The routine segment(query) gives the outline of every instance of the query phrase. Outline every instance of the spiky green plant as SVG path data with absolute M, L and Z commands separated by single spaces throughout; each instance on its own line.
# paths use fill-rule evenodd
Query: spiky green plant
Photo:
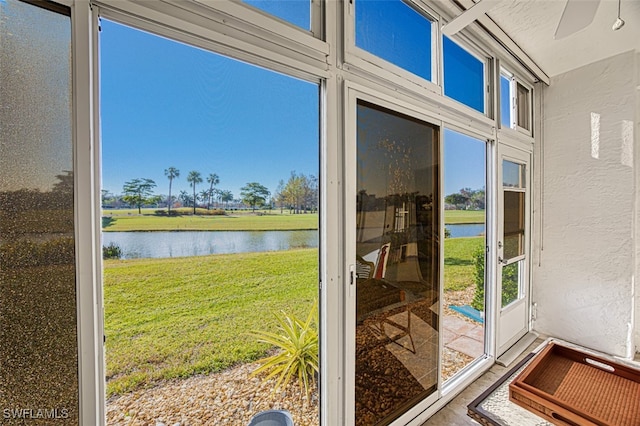
M 318 351 L 319 347 L 317 324 L 317 301 L 310 311 L 305 322 L 293 315 L 288 315 L 284 312 L 274 314 L 278 323 L 278 332 L 255 331 L 251 333 L 257 337 L 259 341 L 276 346 L 279 350 L 277 354 L 262 359 L 258 361 L 261 365 L 252 372 L 253 376 L 267 371 L 265 381 L 277 376 L 276 384 L 273 389 L 274 392 L 282 386 L 286 386 L 291 381 L 293 377 L 297 377 L 298 383 L 308 396 L 311 389 L 310 385 L 315 383 L 316 375 L 319 371 Z

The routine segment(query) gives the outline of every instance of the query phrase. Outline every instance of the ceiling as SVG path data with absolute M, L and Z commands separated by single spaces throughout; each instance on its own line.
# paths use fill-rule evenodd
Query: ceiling
M 560 40 L 554 40 L 554 34 L 564 8 L 566 0 L 482 0 L 494 3 L 486 14 L 492 19 L 519 45 L 542 70 L 550 76 L 554 76 L 599 60 L 634 49 L 640 51 L 640 0 L 621 0 L 621 18 L 625 21 L 625 25 L 617 31 L 612 31 L 612 26 L 617 16 L 618 0 L 601 0 L 593 22 L 585 28 Z

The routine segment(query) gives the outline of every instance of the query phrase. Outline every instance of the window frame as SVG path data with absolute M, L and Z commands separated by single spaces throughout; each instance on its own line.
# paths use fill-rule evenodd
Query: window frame
M 312 0 L 314 10 L 320 8 L 321 24 L 321 38 L 236 1 L 196 0 L 189 2 L 139 2 L 131 0 L 53 0 L 72 7 L 72 23 L 74 134 L 76 176 L 78 278 L 77 283 L 81 424 L 104 424 L 105 413 L 102 320 L 100 228 L 100 184 L 95 177 L 100 175 L 97 44 L 98 18 L 100 14 L 116 21 L 295 77 L 320 83 L 320 201 L 323 212 L 320 221 L 321 332 L 325 345 L 321 345 L 320 400 L 321 424 L 345 424 L 351 401 L 343 380 L 347 370 L 341 354 L 345 349 L 345 332 L 342 321 L 346 300 L 341 292 L 346 282 L 346 274 L 343 215 L 350 201 L 345 186 L 345 148 L 348 87 L 379 95 L 395 104 L 401 103 L 411 110 L 419 109 L 424 115 L 441 122 L 440 129 L 449 128 L 487 140 L 492 161 L 495 161 L 498 143 L 532 150 L 534 133 L 500 129 L 498 86 L 501 61 L 516 72 L 524 86 L 531 89 L 531 127 L 539 130 L 538 116 L 532 110 L 540 107 L 540 90 L 533 91 L 535 78 L 475 23 L 459 34 L 482 51 L 490 52 L 488 108 L 485 115 L 443 95 L 442 47 L 440 30 L 443 20 L 439 3 L 429 7 L 421 0 L 408 0 L 434 18 L 432 29 L 432 69 L 433 83 L 380 59 L 377 64 L 359 56 L 355 51 L 355 19 L 350 1 L 337 2 Z M 411 424 L 423 422 L 492 364 L 494 358 L 491 354 L 478 368 L 440 387 L 439 399 L 425 409 L 422 403 L 410 410 L 415 416 Z M 487 187 L 487 210 L 496 203 Z M 487 260 L 486 271 L 495 272 L 495 262 Z M 492 170 L 487 170 L 488 179 L 496 179 L 495 163 Z
M 441 57 L 440 53 L 441 49 L 440 34 L 441 20 L 439 15 L 434 10 L 417 0 L 399 0 L 431 22 L 431 81 L 421 77 L 366 50 L 356 45 L 356 33 L 355 10 L 358 0 L 344 1 L 343 11 L 345 18 L 344 26 L 345 54 L 344 60 L 346 68 L 364 72 L 368 74 L 390 82 L 403 81 L 403 84 L 409 83 L 413 90 L 422 91 L 427 91 L 441 95 L 443 91 L 440 81 Z
M 149 2 L 142 5 L 130 2 L 122 9 L 118 0 L 96 0 L 86 13 L 94 20 L 93 75 L 98 75 L 98 37 L 99 21 L 101 17 L 144 31 L 217 54 L 313 83 L 318 84 L 319 140 L 319 187 L 320 200 L 318 273 L 319 297 L 320 375 L 323 385 L 319 387 L 320 421 L 324 424 L 337 424 L 341 414 L 334 408 L 336 401 L 330 394 L 340 395 L 336 388 L 340 383 L 329 384 L 334 378 L 329 376 L 328 371 L 338 372 L 342 365 L 340 361 L 334 360 L 328 347 L 337 348 L 341 337 L 338 331 L 331 333 L 330 329 L 336 330 L 335 322 L 340 318 L 339 303 L 329 300 L 332 295 L 328 294 L 323 283 L 338 281 L 338 276 L 330 273 L 338 268 L 330 266 L 335 263 L 327 251 L 327 247 L 337 246 L 340 223 L 328 214 L 327 200 L 338 198 L 337 188 L 330 184 L 327 171 L 330 156 L 327 152 L 327 132 L 322 129 L 327 123 L 327 103 L 335 101 L 327 83 L 329 79 L 327 57 L 330 51 L 328 44 L 310 36 L 302 42 L 279 38 L 272 41 L 262 39 L 264 28 L 253 28 L 249 35 L 240 39 L 221 32 L 229 22 L 216 22 L 219 14 L 217 9 L 204 18 L 196 20 L 194 10 L 200 10 L 198 5 L 192 10 L 158 2 Z M 100 305 L 100 309 L 88 323 L 97 323 L 95 340 L 99 345 L 99 357 L 86 357 L 87 362 L 97 363 L 91 384 L 94 391 L 87 391 L 86 403 L 96 415 L 85 424 L 106 425 L 105 373 L 103 348 L 102 265 L 102 251 L 97 249 L 93 265 L 97 292 L 94 296 Z M 230 20 L 237 23 L 245 23 L 246 14 L 267 15 L 242 4 L 228 5 L 235 2 L 220 2 L 213 0 L 213 5 L 238 11 L 239 15 Z M 100 148 L 93 149 L 92 176 L 98 176 L 94 190 L 94 194 L 100 194 Z M 94 103 L 93 129 L 100 129 L 98 92 L 100 87 L 97 78 L 92 81 L 96 96 Z M 262 16 L 268 27 L 286 26 L 295 33 L 304 32 L 291 24 L 276 22 L 276 17 Z M 94 210 L 95 224 L 101 223 L 100 196 L 91 196 Z M 100 247 L 101 226 L 95 225 L 94 246 Z M 98 132 L 94 137 L 96 146 L 100 146 L 99 136 Z M 205 25 L 214 21 L 219 25 Z M 85 395 L 81 393 L 81 407 Z M 75 3 L 81 0 L 64 0 Z
M 438 127 L 438 138 L 433 142 L 438 144 L 438 169 L 439 191 L 442 191 L 443 132 L 444 124 L 439 117 L 427 108 L 416 106 L 401 97 L 393 97 L 357 83 L 346 82 L 344 89 L 345 116 L 346 122 L 344 130 L 346 175 L 345 180 L 345 194 L 356 194 L 356 168 L 348 165 L 355 165 L 357 160 L 357 109 L 358 101 L 364 101 Z M 345 321 L 345 352 L 344 356 L 346 365 L 345 382 L 346 388 L 345 397 L 347 404 L 345 408 L 346 424 L 353 424 L 355 417 L 355 368 L 348 368 L 355 365 L 356 357 L 355 326 L 356 298 L 354 281 L 353 285 L 345 285 L 344 291 L 346 304 Z M 356 203 L 345 202 L 344 220 L 345 276 L 349 276 L 355 267 L 351 259 L 356 259 Z M 392 424 L 405 424 L 418 415 L 437 405 L 443 394 L 443 383 L 441 375 L 438 373 L 437 388 L 434 392 L 410 408 L 393 421 Z M 441 304 L 443 288 L 440 284 L 443 280 L 443 252 L 444 244 L 440 244 L 438 249 L 439 277 L 439 288 L 440 296 L 437 303 Z M 441 368 L 442 348 L 442 331 L 438 330 L 439 345 L 438 350 L 438 372 Z M 439 225 L 439 241 L 444 241 L 444 222 Z M 443 203 L 440 203 L 439 215 L 443 217 Z
M 310 14 L 310 29 L 308 30 L 270 13 L 256 6 L 246 3 L 242 0 L 235 1 L 228 5 L 216 4 L 222 2 L 213 2 L 209 0 L 194 0 L 197 2 L 203 3 L 218 9 L 222 9 L 228 12 L 233 16 L 237 16 L 238 6 L 247 9 L 246 14 L 248 21 L 259 27 L 270 28 L 277 32 L 277 34 L 286 34 L 288 38 L 294 40 L 296 36 L 300 37 L 301 33 L 322 40 L 324 39 L 323 22 L 323 9 L 324 3 L 319 0 L 309 0 Z M 283 24 L 286 28 L 282 28 Z
M 533 107 L 534 91 L 533 86 L 510 69 L 500 65 L 498 76 L 498 117 L 497 121 L 501 130 L 507 129 L 516 131 L 527 136 L 533 136 L 534 117 L 533 112 Z M 509 99 L 510 123 L 509 127 L 505 127 L 502 121 L 501 112 L 501 104 L 500 106 L 502 91 L 501 78 L 505 77 L 509 80 Z M 524 87 L 528 96 L 526 101 L 527 105 L 526 117 L 529 124 L 529 129 L 520 125 L 518 116 L 520 112 L 518 103 L 519 101 L 518 86 Z
M 485 116 L 489 118 L 493 117 L 493 109 L 492 105 L 493 93 L 495 89 L 492 84 L 491 73 L 494 58 L 489 53 L 479 48 L 466 37 L 462 35 L 457 34 L 451 37 L 441 34 L 441 39 L 440 43 L 441 49 L 442 66 L 441 77 L 442 95 L 457 102 L 464 107 L 469 109 L 474 112 Z M 447 38 L 476 59 L 483 64 L 483 90 L 484 112 L 479 111 L 447 95 L 444 88 L 446 78 L 444 70 L 444 37 L 448 37 Z

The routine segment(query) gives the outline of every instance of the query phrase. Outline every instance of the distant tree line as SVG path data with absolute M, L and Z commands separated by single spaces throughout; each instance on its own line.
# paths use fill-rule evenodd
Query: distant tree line
M 289 209 L 293 214 L 310 211 L 317 211 L 319 196 L 318 179 L 314 176 L 310 175 L 298 174 L 292 172 L 286 183 L 281 179 L 274 196 L 274 202 L 281 210 L 285 209 Z
M 249 182 L 240 189 L 240 198 L 235 199 L 231 191 L 215 188 L 220 182 L 219 176 L 215 173 L 210 173 L 205 180 L 210 185 L 204 189 L 197 191 L 197 186 L 205 181 L 199 171 L 191 170 L 186 178 L 192 191 L 181 190 L 176 197 L 172 193 L 174 180 L 179 179 L 181 171 L 174 167 L 169 167 L 163 171 L 169 182 L 169 196 L 155 194 L 156 182 L 147 178 L 135 178 L 124 183 L 122 193 L 118 195 L 112 194 L 106 190 L 102 191 L 102 206 L 115 208 L 128 207 L 137 208 L 140 214 L 143 207 L 167 208 L 169 215 L 173 207 L 192 207 L 194 215 L 197 207 L 211 209 L 218 202 L 218 209 L 222 204 L 226 210 L 231 202 L 237 208 L 250 208 L 254 211 L 258 208 L 266 208 L 271 209 L 277 206 L 282 210 L 287 209 L 292 213 L 312 212 L 317 211 L 319 195 L 318 188 L 318 180 L 315 176 L 300 174 L 292 172 L 287 182 L 280 180 L 278 187 L 273 195 L 268 188 L 258 182 Z
M 447 195 L 445 198 L 446 208 L 460 210 L 484 210 L 486 198 L 485 193 L 485 189 L 479 189 L 473 190 L 470 188 L 462 188 L 459 192 Z

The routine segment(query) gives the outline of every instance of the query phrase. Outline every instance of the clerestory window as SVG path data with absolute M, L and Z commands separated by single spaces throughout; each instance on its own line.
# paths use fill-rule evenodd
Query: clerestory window
M 399 0 L 388 1 L 370 0 L 356 0 L 355 5 L 355 46 L 360 48 L 380 58 L 429 81 L 433 81 L 433 54 L 434 50 L 432 46 L 434 23 L 425 12 L 406 2 Z
M 532 129 L 531 127 L 532 117 L 531 113 L 532 109 L 532 90 L 527 86 L 513 74 L 503 68 L 500 74 L 500 121 L 503 128 L 517 129 L 530 135 Z
M 486 71 L 486 60 L 482 60 L 460 45 L 444 35 L 443 40 L 443 58 L 444 78 L 443 87 L 445 95 L 470 107 L 482 113 L 486 111 L 485 91 Z

